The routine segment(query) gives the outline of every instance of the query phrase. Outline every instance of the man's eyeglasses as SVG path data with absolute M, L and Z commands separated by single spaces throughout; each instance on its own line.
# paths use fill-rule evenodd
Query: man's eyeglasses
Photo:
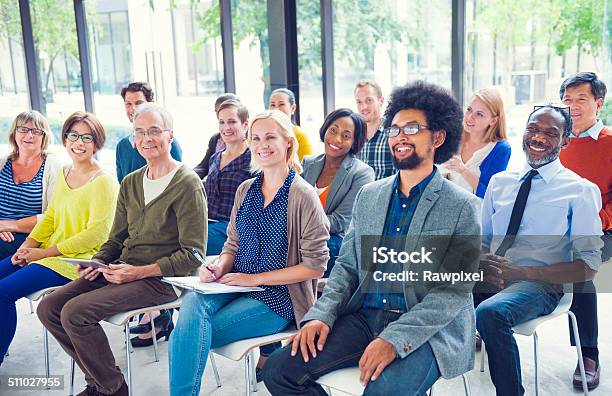
M 91 134 L 79 134 L 78 132 L 72 131 L 66 131 L 64 135 L 66 139 L 72 142 L 75 142 L 80 138 L 83 143 L 87 144 L 95 141 L 95 137 Z
M 159 137 L 164 131 L 168 131 L 171 129 L 161 129 L 156 127 L 152 127 L 147 130 L 146 130 L 142 128 L 135 128 L 134 131 L 135 137 L 139 137 L 141 138 L 147 135 L 150 137 Z
M 534 105 L 533 109 L 533 113 L 534 112 L 540 109 L 548 107 L 565 111 L 570 115 L 571 115 L 570 110 L 570 106 L 562 103 L 548 103 L 544 104 L 540 104 Z
M 45 134 L 45 131 L 39 129 L 24 127 L 26 126 L 20 126 L 16 128 L 16 132 L 23 134 L 32 133 L 32 135 L 37 136 L 41 136 Z
M 417 134 L 421 130 L 427 129 L 430 127 L 426 125 L 421 125 L 417 123 L 408 123 L 402 127 L 396 126 L 391 126 L 385 129 L 385 133 L 386 133 L 388 137 L 394 137 L 398 136 L 402 132 L 406 135 L 413 135 Z

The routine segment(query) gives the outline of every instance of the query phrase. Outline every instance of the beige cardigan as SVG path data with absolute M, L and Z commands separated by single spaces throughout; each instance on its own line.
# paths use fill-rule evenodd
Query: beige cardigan
M 288 252 L 286 263 L 287 267 L 300 264 L 306 267 L 320 271 L 325 271 L 329 257 L 329 250 L 327 246 L 330 224 L 316 193 L 313 187 L 302 178 L 296 174 L 289 190 L 287 213 Z M 287 285 L 293 307 L 295 319 L 298 326 L 306 312 L 315 304 L 317 281 L 314 279 Z M 227 238 L 222 253 L 230 253 L 236 256 L 239 246 L 239 241 L 236 226 L 236 215 L 248 191 L 255 179 L 249 179 L 242 183 L 237 190 L 229 224 L 227 228 Z

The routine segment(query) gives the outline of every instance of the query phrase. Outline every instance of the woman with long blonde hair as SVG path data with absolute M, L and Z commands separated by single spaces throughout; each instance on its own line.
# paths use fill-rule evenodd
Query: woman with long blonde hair
M 511 155 L 511 149 L 506 139 L 506 125 L 503 101 L 499 93 L 494 88 L 484 88 L 474 93 L 464 115 L 462 143 L 460 153 L 454 156 L 450 160 L 443 164 L 443 168 L 451 172 L 446 176 L 452 181 L 481 198 L 483 198 L 490 179 L 493 175 L 506 169 Z
M 208 268 L 201 267 L 199 275 L 203 282 L 217 282 L 229 285 L 262 287 L 262 291 L 242 293 L 212 294 L 185 293 L 177 326 L 170 340 L 170 394 L 174 396 L 199 394 L 202 376 L 210 349 L 219 347 L 238 340 L 273 334 L 281 331 L 292 323 L 298 325 L 309 308 L 315 304 L 316 278 L 323 276 L 329 256 L 326 243 L 329 238 L 329 223 L 314 188 L 298 175 L 302 170 L 297 154 L 297 141 L 289 118 L 282 112 L 274 110 L 260 113 L 252 121 L 248 134 L 253 170 L 259 172 L 256 177 L 243 182 L 237 190 L 227 232 L 228 237 L 217 264 Z

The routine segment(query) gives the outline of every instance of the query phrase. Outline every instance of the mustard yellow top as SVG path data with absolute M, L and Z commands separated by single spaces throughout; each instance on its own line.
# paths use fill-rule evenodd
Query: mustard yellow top
M 42 220 L 34 227 L 29 237 L 41 243 L 40 248 L 46 248 L 55 245 L 62 255 L 57 257 L 48 257 L 35 262 L 72 280 L 79 278 L 75 266 L 59 259 L 63 257 L 90 259 L 107 239 L 113 222 L 118 191 L 118 184 L 115 178 L 108 174 L 102 173 L 81 187 L 73 189 L 68 186 L 62 169 L 59 173 L 52 198 Z
M 298 142 L 298 155 L 300 163 L 303 160 L 304 156 L 311 155 L 314 153 L 313 148 L 307 134 L 300 126 L 294 125 L 293 130 Z

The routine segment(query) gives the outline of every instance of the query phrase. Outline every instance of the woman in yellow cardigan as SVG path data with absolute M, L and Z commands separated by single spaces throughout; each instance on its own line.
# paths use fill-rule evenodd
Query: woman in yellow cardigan
M 90 259 L 108 237 L 114 214 L 118 187 L 114 177 L 102 171 L 100 164 L 93 157 L 94 153 L 103 147 L 105 139 L 104 129 L 92 113 L 76 112 L 67 119 L 62 129 L 62 141 L 72 160 L 72 165 L 61 170 L 58 175 L 53 196 L 43 218 L 35 227 L 14 255 L 0 261 L 0 365 L 15 334 L 17 318 L 15 301 L 38 290 L 50 287 L 63 285 L 79 277 L 75 267 L 61 260 L 60 257 L 83 258 Z
M 286 114 L 293 122 L 296 109 L 296 101 L 294 93 L 288 89 L 284 88 L 279 88 L 271 92 L 269 103 L 269 110 L 278 110 Z M 293 124 L 293 131 L 296 137 L 298 144 L 298 157 L 300 162 L 307 156 L 314 154 L 314 151 L 308 135 L 300 126 Z

